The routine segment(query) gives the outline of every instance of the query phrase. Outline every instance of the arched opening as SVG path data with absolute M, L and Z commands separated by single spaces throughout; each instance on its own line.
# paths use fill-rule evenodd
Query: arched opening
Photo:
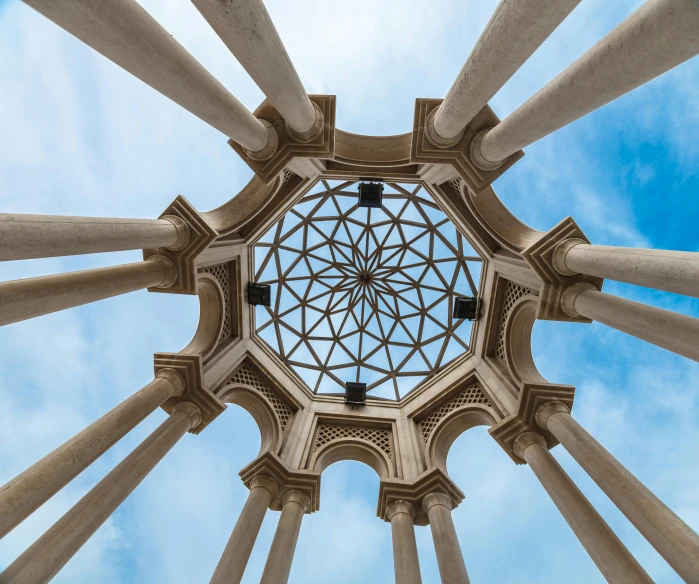
M 392 463 L 386 454 L 367 441 L 355 438 L 347 438 L 336 440 L 318 450 L 311 459 L 310 468 L 322 473 L 327 467 L 339 461 L 350 460 L 363 463 L 372 468 L 381 479 L 389 478 L 394 476 Z

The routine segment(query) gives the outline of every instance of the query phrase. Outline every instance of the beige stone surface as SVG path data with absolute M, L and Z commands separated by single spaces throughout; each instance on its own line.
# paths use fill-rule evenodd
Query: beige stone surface
M 452 501 L 448 495 L 438 492 L 427 495 L 423 500 L 422 506 L 428 517 L 437 557 L 440 576 L 442 584 L 470 584 L 463 556 L 451 514 L 452 508 Z
M 395 584 L 422 584 L 421 575 L 413 522 L 416 512 L 414 506 L 406 501 L 396 501 L 387 507 L 386 515 L 391 524 L 395 580 Z

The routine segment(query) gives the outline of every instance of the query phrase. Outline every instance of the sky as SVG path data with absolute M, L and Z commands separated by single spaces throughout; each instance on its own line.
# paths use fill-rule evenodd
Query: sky
M 226 138 L 15 0 L 0 0 L 0 209 L 4 212 L 154 218 L 180 193 L 205 212 L 236 194 L 252 175 L 226 144 Z M 699 63 L 696 59 L 525 149 L 527 155 L 493 185 L 500 197 L 520 219 L 543 231 L 571 214 L 594 243 L 698 251 L 696 219 L 699 208 Z M 6 482 L 152 379 L 152 353 L 183 349 L 197 329 L 197 297 L 147 293 L 143 291 L 0 328 L 0 483 Z M 332 2 L 269 0 L 266 5 L 308 92 L 338 95 L 337 126 L 348 132 L 385 135 L 410 131 L 415 97 L 443 97 L 496 5 L 496 0 L 336 0 Z M 598 324 L 535 323 L 532 348 L 538 368 L 549 381 L 576 385 L 575 418 L 685 521 L 699 531 L 699 365 Z M 247 495 L 236 473 L 258 454 L 259 434 L 249 414 L 232 406 L 200 436 L 186 435 L 55 579 L 58 583 L 207 582 Z M 472 582 L 595 583 L 604 581 L 527 466 L 515 466 L 482 427 L 459 436 L 448 457 L 448 472 L 467 497 L 453 515 Z M 290 583 L 392 582 L 390 527 L 375 517 L 378 479 L 373 470 L 356 462 L 340 462 L 324 471 L 320 511 L 304 519 Z M 640 0 L 585 0 L 492 100 L 490 105 L 502 119 L 640 6 Z M 187 0 L 141 0 L 145 8 L 251 110 L 263 99 L 261 93 Z M 10 563 L 165 419 L 158 410 L 0 543 L 0 568 Z M 559 446 L 551 451 L 655 581 L 663 584 L 681 581 Z M 138 261 L 138 251 L 7 263 L 0 266 L 0 281 Z M 699 301 L 607 281 L 605 292 L 698 317 Z M 258 582 L 279 514 L 268 512 L 243 582 Z M 416 529 L 424 583 L 440 582 L 428 527 Z

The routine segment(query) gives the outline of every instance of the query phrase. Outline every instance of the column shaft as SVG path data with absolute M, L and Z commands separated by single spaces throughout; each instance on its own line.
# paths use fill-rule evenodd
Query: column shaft
M 142 443 L 89 492 L 55 524 L 6 569 L 0 576 L 0 584 L 44 584 L 50 581 L 119 506 L 184 434 L 195 424 L 192 416 L 185 411 L 177 410 Z
M 250 150 L 256 152 L 264 149 L 268 141 L 267 129 L 163 28 L 134 0 L 111 0 L 107 2 L 97 2 L 93 0 L 24 0 L 27 4 L 98 52 L 193 114 Z
M 530 441 L 519 453 L 529 465 L 563 516 L 606 580 L 613 584 L 633 584 L 644 583 L 649 584 L 653 582 L 634 558 L 561 467 L 545 446 L 545 442 L 540 435 L 534 435 L 539 437 L 540 441 Z
M 630 521 L 677 572 L 686 582 L 699 582 L 699 535 L 695 532 L 666 506 L 567 413 L 563 411 L 557 411 L 546 418 L 544 425 L 618 507 Z
M 276 490 L 276 483 L 271 479 L 260 481 L 254 479 L 250 489 L 250 493 L 211 580 L 211 584 L 239 584 L 242 578 L 268 507 Z
M 561 248 L 562 253 L 556 264 L 556 268 L 561 268 L 564 273 L 580 273 L 695 297 L 699 297 L 699 253 L 593 245 L 582 242 L 571 241 L 572 245 Z
M 574 311 L 583 316 L 639 338 L 666 349 L 699 362 L 699 319 L 646 305 L 593 290 L 586 289 L 578 293 L 573 300 Z
M 448 139 L 458 136 L 465 127 L 580 2 L 580 0 L 528 0 L 517 2 L 501 1 L 434 117 L 434 130 L 439 136 Z
M 482 138 L 480 153 L 487 160 L 496 162 L 640 86 L 689 59 L 699 52 L 699 4 L 694 0 L 649 0 L 585 54 Z
M 423 502 L 423 508 L 427 513 L 433 538 L 439 569 L 440 577 L 442 584 L 470 584 L 463 556 L 451 514 L 452 504 L 449 496 L 439 493 L 435 493 L 426 496 Z
M 287 584 L 303 517 L 310 504 L 308 497 L 299 491 L 288 491 L 282 499 L 283 505 L 281 515 L 264 570 L 259 584 Z
M 149 260 L 135 263 L 55 275 L 45 276 L 0 283 L 0 326 L 13 323 L 149 287 L 160 285 L 169 280 L 174 280 L 175 265 L 163 257 L 164 262 L 169 262 L 169 268 L 161 261 Z
M 41 215 L 0 214 L 0 261 L 62 256 L 126 250 L 168 247 L 175 245 L 178 241 L 178 228 L 171 220 L 122 219 Z
M 316 123 L 316 114 L 312 103 L 307 94 L 267 11 L 261 0 L 193 0 L 194 4 L 214 30 L 292 129 L 302 134 L 313 129 Z
M 414 527 L 414 521 L 415 511 L 413 505 L 404 501 L 397 501 L 387 508 L 386 514 L 390 521 L 391 525 L 395 579 L 395 584 L 422 584 Z
M 139 391 L 6 484 L 0 490 L 0 539 L 8 533 L 85 469 L 165 401 L 183 390 L 184 382 L 173 370 L 171 374 L 158 377 Z

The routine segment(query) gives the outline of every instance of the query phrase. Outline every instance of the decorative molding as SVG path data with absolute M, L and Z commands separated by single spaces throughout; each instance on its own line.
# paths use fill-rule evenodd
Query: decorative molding
M 197 435 L 227 407 L 209 389 L 204 387 L 203 380 L 202 359 L 200 355 L 187 355 L 168 353 L 156 353 L 154 357 L 154 368 L 156 376 L 161 369 L 168 368 L 172 369 L 181 375 L 185 382 L 184 391 L 163 403 L 161 407 L 170 415 L 179 402 L 190 402 L 196 405 L 201 412 L 202 418 L 201 424 L 189 431 Z
M 495 357 L 506 367 L 508 366 L 506 338 L 507 322 L 516 303 L 523 297 L 527 295 L 536 295 L 537 291 L 531 289 L 524 286 L 508 280 L 505 287 L 503 302 L 500 319 L 498 327 L 495 347 L 494 352 Z
M 147 289 L 151 292 L 159 292 L 183 294 L 197 294 L 197 272 L 196 259 L 219 235 L 212 227 L 210 227 L 194 207 L 180 194 L 159 217 L 163 218 L 176 217 L 182 220 L 187 226 L 189 233 L 189 239 L 187 245 L 179 251 L 165 248 L 155 249 L 143 249 L 144 260 L 155 254 L 160 254 L 171 260 L 177 268 L 177 278 L 171 286 L 165 287 L 156 286 Z
M 414 163 L 429 164 L 449 164 L 455 167 L 468 186 L 474 190 L 479 191 L 491 183 L 502 174 L 524 155 L 521 150 L 511 155 L 495 169 L 485 170 L 478 168 L 471 158 L 471 142 L 481 130 L 492 128 L 501 121 L 487 105 L 480 111 L 466 127 L 462 137 L 457 143 L 450 147 L 444 148 L 434 145 L 429 139 L 425 130 L 425 126 L 429 116 L 444 100 L 436 99 L 420 98 L 416 100 L 410 161 Z
M 233 317 L 233 310 L 231 276 L 231 262 L 226 262 L 202 268 L 200 271 L 208 273 L 214 277 L 220 285 L 223 292 L 224 300 L 224 306 L 223 323 L 221 332 L 217 342 L 219 344 L 237 335 L 234 330 Z

